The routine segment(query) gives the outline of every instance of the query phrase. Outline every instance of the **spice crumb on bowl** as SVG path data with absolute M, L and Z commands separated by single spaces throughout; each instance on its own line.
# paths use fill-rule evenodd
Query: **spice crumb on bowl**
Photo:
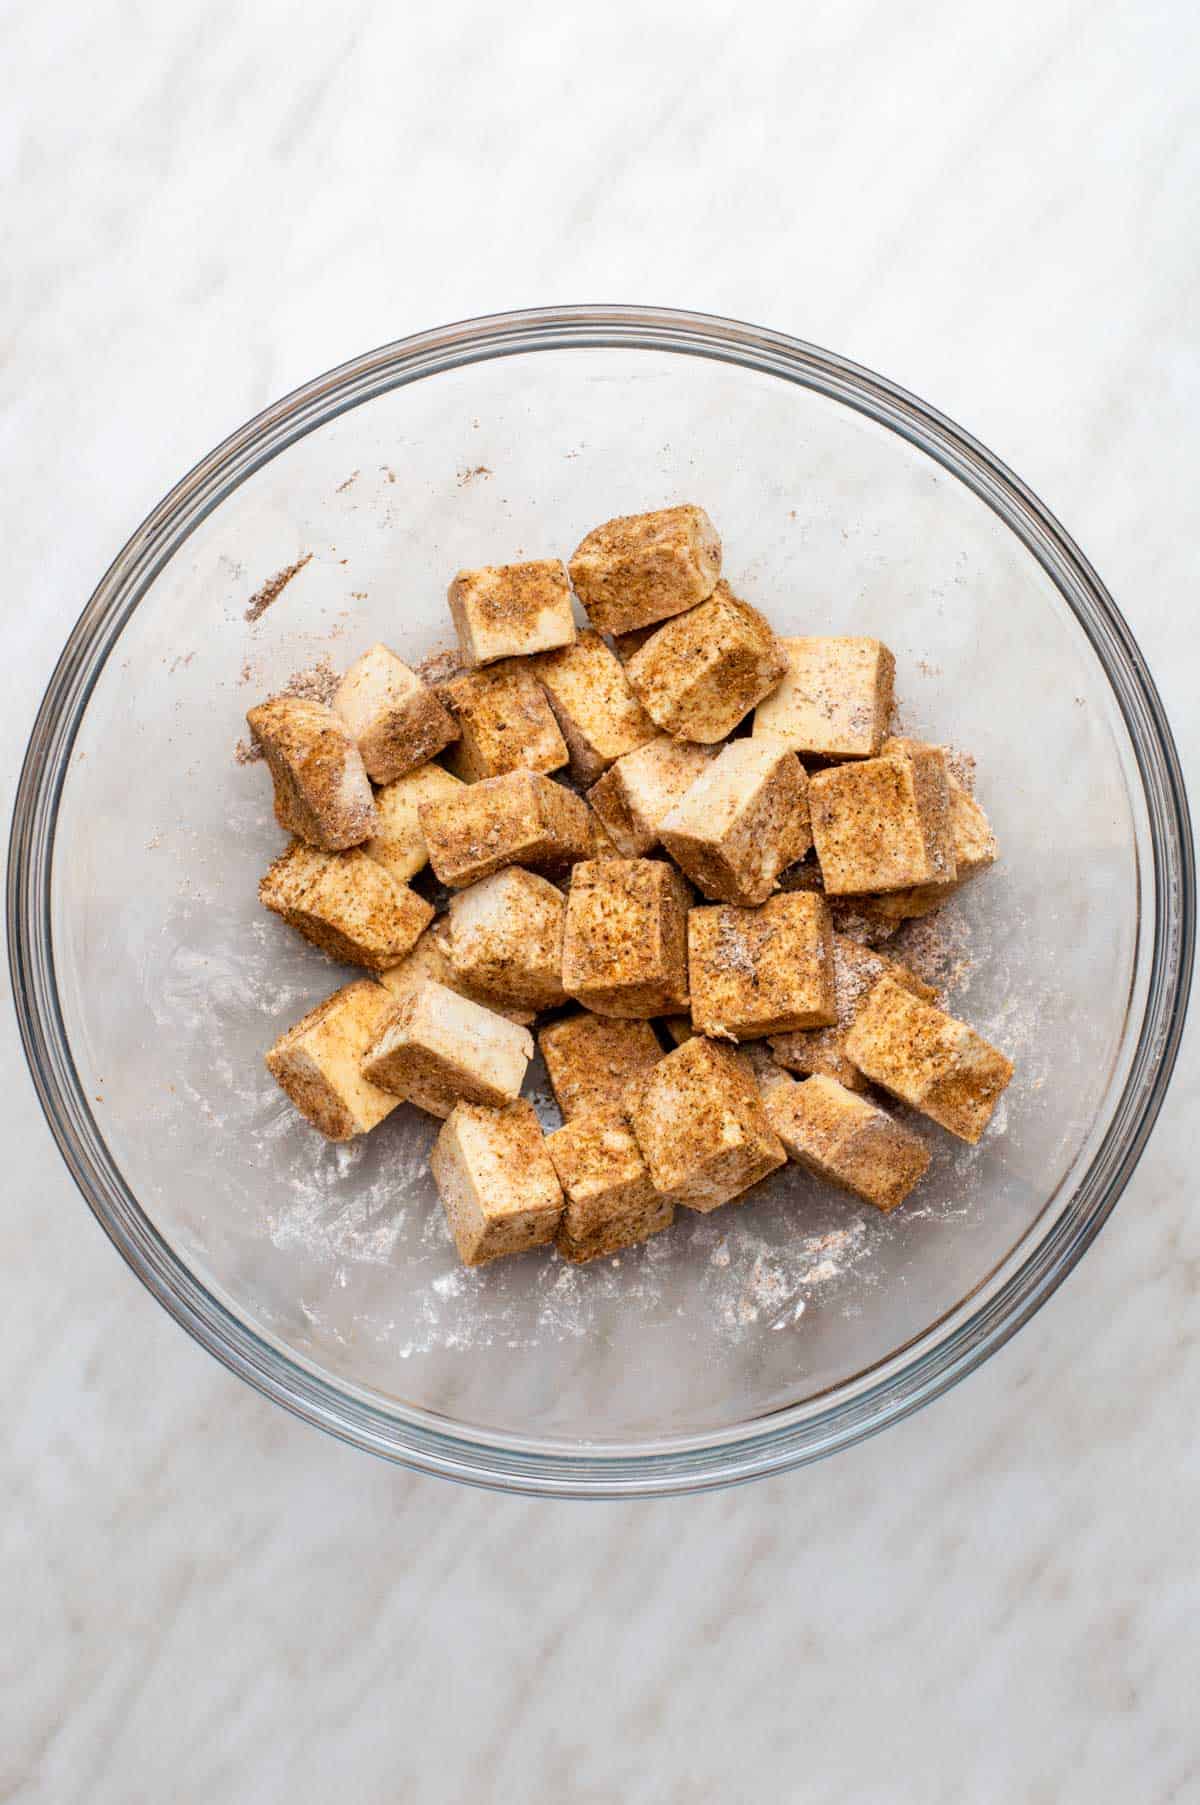
M 271 576 L 251 597 L 246 607 L 244 617 L 247 622 L 256 623 L 282 594 L 288 585 L 311 560 L 313 555 L 310 551 Z

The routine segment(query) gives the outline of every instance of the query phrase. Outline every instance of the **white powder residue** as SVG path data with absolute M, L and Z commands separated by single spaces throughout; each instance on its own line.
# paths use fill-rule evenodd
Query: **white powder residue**
M 781 1242 L 769 1241 L 755 1231 L 751 1214 L 727 1224 L 709 1217 L 699 1218 L 690 1235 L 693 1257 L 705 1253 L 707 1276 L 703 1287 L 710 1309 L 712 1326 L 734 1342 L 761 1326 L 776 1328 L 799 1321 L 813 1295 L 849 1279 L 873 1246 L 865 1216 L 855 1216 L 843 1227 L 817 1234 L 796 1234 Z

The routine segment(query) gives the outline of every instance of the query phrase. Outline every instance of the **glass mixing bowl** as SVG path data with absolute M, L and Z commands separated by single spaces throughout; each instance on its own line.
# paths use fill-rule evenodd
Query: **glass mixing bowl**
M 86 607 L 54 673 L 33 732 L 16 805 L 9 897 L 15 996 L 31 1069 L 54 1135 L 87 1202 L 130 1265 L 175 1318 L 234 1371 L 300 1416 L 360 1446 L 429 1471 L 514 1490 L 589 1496 L 668 1493 L 739 1480 L 815 1458 L 887 1425 L 958 1380 L 1024 1323 L 1081 1256 L 1118 1198 L 1153 1125 L 1177 1050 L 1191 965 L 1195 901 L 1185 794 L 1167 723 L 1137 646 L 1093 570 L 1037 499 L 966 433 L 881 378 L 791 338 L 721 319 L 650 308 L 546 309 L 453 325 L 375 351 L 295 392 L 234 434 L 174 489 L 128 542 Z M 435 1123 L 403 1108 L 363 1141 L 331 1147 L 300 1121 L 263 1070 L 263 1049 L 343 976 L 256 903 L 256 881 L 279 846 L 264 767 L 235 760 L 246 707 L 326 656 L 339 665 L 379 638 L 412 663 L 450 645 L 445 586 L 457 566 L 567 553 L 600 519 L 687 499 L 705 505 L 724 539 L 726 575 L 784 633 L 877 634 L 895 650 L 906 730 L 970 748 L 1004 861 L 950 909 L 940 953 L 964 970 L 953 1006 L 1018 1061 L 994 1129 L 972 1150 L 925 1124 L 935 1165 L 911 1204 L 886 1219 L 786 1168 L 744 1205 L 685 1220 L 644 1248 L 581 1270 L 536 1254 L 473 1273 L 459 1269 L 425 1163 Z M 256 622 L 246 608 L 265 578 L 309 559 Z

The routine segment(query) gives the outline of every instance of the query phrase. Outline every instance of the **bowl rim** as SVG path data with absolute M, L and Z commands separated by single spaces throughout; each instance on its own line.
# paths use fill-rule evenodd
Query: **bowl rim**
M 1036 1312 L 1078 1262 L 1109 1216 L 1145 1147 L 1169 1084 L 1184 1024 L 1194 956 L 1195 867 L 1187 797 L 1178 755 L 1160 697 L 1132 634 L 1094 569 L 1048 509 L 1000 460 L 944 415 L 877 373 L 799 339 L 737 320 L 667 307 L 609 304 L 552 306 L 488 315 L 410 335 L 336 366 L 273 403 L 226 438 L 175 485 L 130 536 L 82 611 L 47 684 L 28 742 L 15 800 L 7 876 L 8 948 L 15 1006 L 26 1059 L 48 1125 L 80 1192 L 126 1262 L 168 1312 L 228 1369 L 302 1419 L 354 1445 L 418 1470 L 504 1491 L 575 1497 L 643 1497 L 712 1489 L 807 1463 L 874 1434 L 940 1395 L 997 1350 Z M 379 393 L 477 361 L 544 350 L 610 347 L 707 357 L 779 377 L 849 406 L 903 437 L 961 481 L 1000 517 L 1052 579 L 1092 645 L 1120 707 L 1146 804 L 1154 877 L 1151 950 L 1143 1015 L 1125 1082 L 1090 1163 L 1045 1234 L 1026 1252 L 1024 1239 L 973 1293 L 906 1347 L 828 1393 L 736 1427 L 648 1443 L 589 1445 L 462 1429 L 415 1409 L 384 1411 L 364 1392 L 337 1385 L 259 1336 L 196 1278 L 142 1212 L 104 1143 L 76 1071 L 55 984 L 51 920 L 52 855 L 59 807 L 74 741 L 94 685 L 133 610 L 190 533 L 242 481 L 297 439 Z

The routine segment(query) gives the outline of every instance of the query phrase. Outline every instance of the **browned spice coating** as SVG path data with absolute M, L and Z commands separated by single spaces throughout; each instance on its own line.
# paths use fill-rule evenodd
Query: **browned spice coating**
M 566 1197 L 566 1205 L 555 1239 L 561 1256 L 577 1264 L 622 1251 L 671 1225 L 675 1206 L 656 1192 L 627 1117 L 620 1108 L 586 1112 L 547 1137 L 546 1145 Z
M 308 940 L 335 959 L 381 972 L 399 963 L 413 947 L 435 912 L 430 904 L 395 879 L 358 848 L 327 854 L 296 840 L 271 866 L 259 885 L 260 901 Z
M 798 1084 L 791 1080 L 769 1084 L 764 1091 L 765 1111 L 791 1157 L 813 1173 L 888 1213 L 905 1200 L 930 1164 L 930 1151 L 920 1137 L 890 1117 L 883 1109 L 852 1093 L 823 1074 Z
M 832 1025 L 836 1016 L 831 920 L 825 898 L 812 893 L 782 893 L 757 908 L 745 909 L 725 904 L 691 909 L 688 920 L 688 948 L 692 1019 L 697 1032 L 740 1040 L 796 1029 Z
M 724 1205 L 784 1163 L 786 1152 L 770 1125 L 754 1078 L 736 1055 L 697 1035 L 666 1056 L 645 1079 L 630 1113 L 634 1131 L 657 1191 L 678 1203 L 703 1213 Z
M 535 771 L 517 770 L 461 788 L 421 804 L 417 812 L 433 869 L 440 881 L 455 888 L 471 884 L 510 864 L 558 868 L 590 855 L 593 842 L 592 820 L 586 804 L 570 790 Z
M 688 897 L 679 873 L 660 860 L 608 860 L 579 862 L 572 870 L 563 947 L 563 989 L 598 1013 L 634 1018 L 674 1012 L 687 1005 L 686 914 Z
M 523 767 L 550 773 L 568 763 L 568 751 L 542 688 L 520 659 L 508 659 L 452 679 L 438 689 L 438 696 L 457 723 L 462 737 L 449 761 L 455 773 L 470 783 Z
M 359 752 L 343 723 L 327 708 L 300 698 L 276 697 L 249 710 L 246 717 L 253 735 L 261 745 L 275 785 L 275 814 L 280 826 L 310 844 L 331 852 L 360 844 L 377 832 L 378 822 L 371 789 Z
M 665 731 L 681 739 L 711 744 L 724 738 L 780 680 L 787 667 L 786 655 L 762 613 L 734 595 L 725 582 L 719 582 L 710 598 L 687 613 L 668 621 L 630 660 L 626 668 L 631 685 L 648 714 Z
M 537 1038 L 559 1109 L 566 1121 L 580 1114 L 620 1105 L 630 1087 L 663 1057 L 663 1049 L 649 1022 L 608 1018 L 582 1010 L 541 1028 Z

